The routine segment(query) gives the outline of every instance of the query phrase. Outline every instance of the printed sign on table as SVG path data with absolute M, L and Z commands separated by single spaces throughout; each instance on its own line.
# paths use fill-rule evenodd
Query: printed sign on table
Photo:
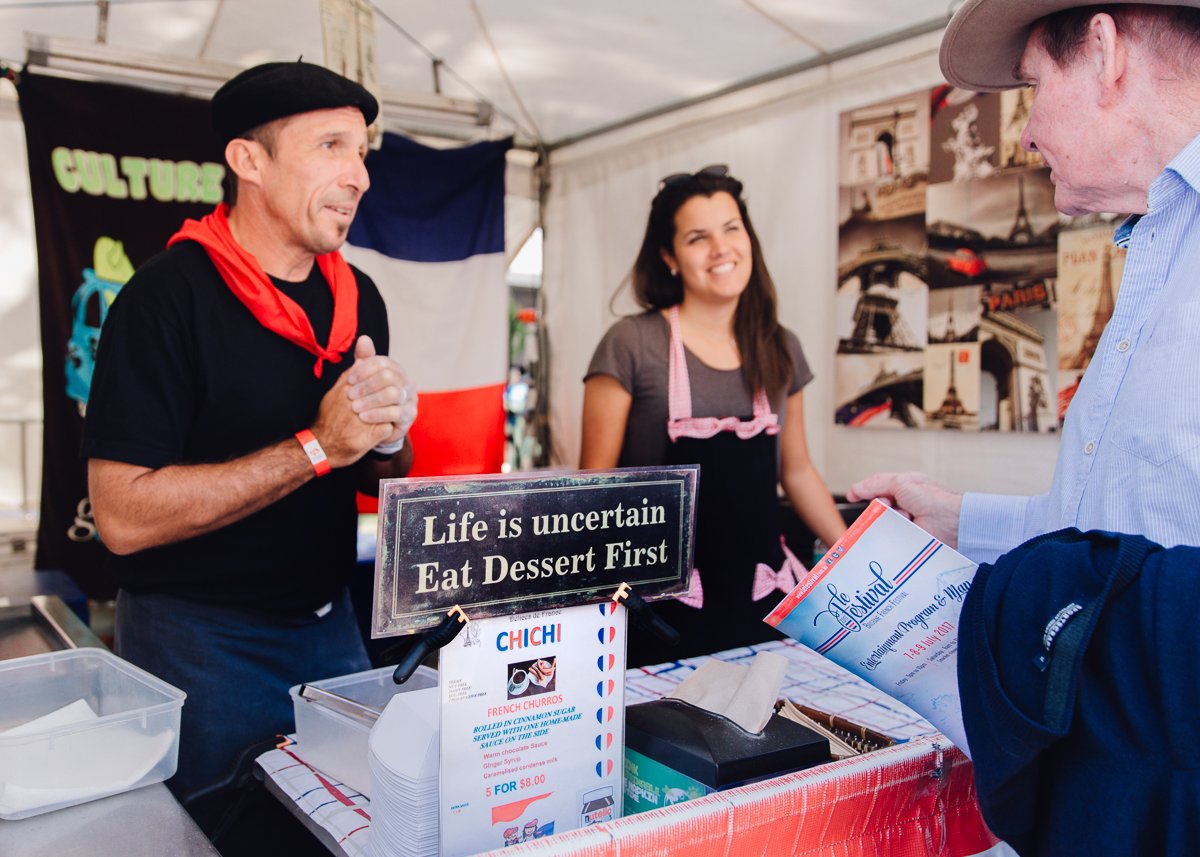
M 624 710 L 626 611 L 610 602 L 472 621 L 441 653 L 441 855 L 467 855 L 511 845 L 620 817 Z
M 837 543 L 765 619 L 770 624 L 912 708 L 962 750 L 967 752 L 957 681 L 958 622 L 962 604 L 973 580 L 976 565 L 884 504 L 875 499 Z
M 385 637 L 432 628 L 456 604 L 472 619 L 607 600 L 624 581 L 648 600 L 684 593 L 692 563 L 695 491 L 699 467 L 686 466 L 512 476 L 385 480 L 380 486 L 379 539 L 376 562 L 373 637 Z

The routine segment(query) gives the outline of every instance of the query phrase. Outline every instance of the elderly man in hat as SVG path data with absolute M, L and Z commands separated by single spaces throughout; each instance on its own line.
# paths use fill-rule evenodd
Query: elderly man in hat
M 178 774 L 168 784 L 188 808 L 211 806 L 235 776 L 243 751 L 292 728 L 291 684 L 361 670 L 370 666 L 345 587 L 356 560 L 356 488 L 375 493 L 379 478 L 405 475 L 412 457 L 404 435 L 416 416 L 415 394 L 407 376 L 387 354 L 388 327 L 384 302 L 370 278 L 346 264 L 339 252 L 369 181 L 364 162 L 378 103 L 364 88 L 320 66 L 292 61 L 253 67 L 228 81 L 212 98 L 212 124 L 224 142 L 232 189 L 227 202 L 199 221 L 187 221 L 162 252 L 141 267 L 112 306 L 99 349 L 83 444 L 96 520 L 120 587 L 115 618 L 118 653 L 185 691 Z
M 1035 497 L 953 493 L 921 474 L 877 474 L 851 486 L 850 499 L 885 498 L 931 532 L 977 561 L 990 561 L 1034 535 L 1067 527 L 1141 534 L 1165 546 L 1200 543 L 1200 386 L 1200 111 L 1200 1 L 1081 6 L 1077 0 L 967 0 L 952 18 L 941 45 L 941 67 L 948 81 L 968 90 L 999 90 L 1029 85 L 1035 94 L 1022 145 L 1043 155 L 1055 186 L 1055 204 L 1063 213 L 1118 212 L 1132 215 L 1116 230 L 1115 242 L 1128 250 L 1116 307 L 1067 413 L 1051 491 Z

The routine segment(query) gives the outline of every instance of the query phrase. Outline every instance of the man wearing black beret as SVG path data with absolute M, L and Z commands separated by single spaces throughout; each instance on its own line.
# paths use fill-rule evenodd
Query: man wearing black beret
M 338 253 L 369 181 L 364 161 L 378 103 L 363 87 L 317 65 L 290 61 L 252 67 L 227 82 L 212 99 L 213 126 L 226 145 L 230 199 L 200 221 L 187 221 L 163 252 L 142 266 L 113 304 L 99 348 L 83 443 L 97 524 L 120 585 L 116 618 L 117 653 L 185 691 L 178 774 L 167 783 L 203 825 L 211 827 L 246 750 L 293 728 L 289 686 L 370 668 L 345 587 L 356 560 L 356 488 L 375 495 L 379 478 L 405 475 L 413 455 L 405 436 L 417 413 L 410 379 L 389 356 L 385 306 L 372 280 L 348 265 Z

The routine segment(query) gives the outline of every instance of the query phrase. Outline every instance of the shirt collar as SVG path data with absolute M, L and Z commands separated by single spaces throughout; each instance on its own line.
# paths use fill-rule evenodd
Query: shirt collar
M 1200 189 L 1200 135 L 1196 135 L 1168 164 L 1164 172 L 1173 172 L 1185 181 L 1194 191 Z
M 1152 212 L 1167 204 L 1178 194 L 1189 190 L 1194 194 L 1200 186 L 1200 134 L 1191 140 L 1167 165 L 1151 184 L 1148 195 L 1148 211 Z
M 1113 242 L 1119 248 L 1127 249 L 1131 241 L 1133 229 L 1143 215 L 1135 214 L 1126 218 L 1117 228 L 1114 233 Z
M 1171 160 L 1149 188 L 1148 207 L 1150 211 L 1154 211 L 1166 202 L 1184 183 L 1194 192 L 1200 189 L 1200 135 L 1197 135 Z M 1133 229 L 1143 215 L 1131 215 L 1115 230 L 1113 242 L 1116 246 L 1126 248 L 1130 245 Z

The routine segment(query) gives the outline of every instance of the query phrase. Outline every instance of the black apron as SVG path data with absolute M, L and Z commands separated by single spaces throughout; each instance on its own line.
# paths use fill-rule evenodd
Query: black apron
M 699 570 L 703 591 L 703 606 L 698 610 L 673 599 L 653 602 L 652 609 L 681 633 L 680 643 L 672 648 L 634 623 L 629 627 L 628 666 L 654 664 L 782 638 L 781 634 L 762 620 L 784 596 L 778 589 L 759 601 L 751 599 L 755 570 L 759 562 L 778 570 L 785 559 L 781 544 L 782 515 L 778 492 L 778 437 L 764 431 L 748 439 L 741 439 L 732 431 L 723 431 L 707 439 L 683 437 L 669 444 L 664 465 L 697 464 L 701 466 L 698 488 L 694 566 Z

